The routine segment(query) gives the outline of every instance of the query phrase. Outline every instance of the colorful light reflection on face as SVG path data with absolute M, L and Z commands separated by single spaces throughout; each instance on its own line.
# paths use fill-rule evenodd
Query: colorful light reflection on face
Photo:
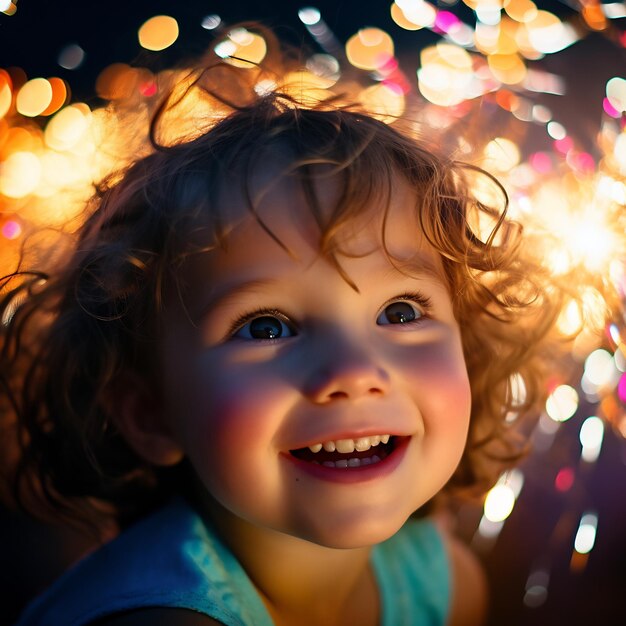
M 399 261 L 416 269 L 412 276 L 393 267 L 381 248 L 381 217 L 374 203 L 360 224 L 349 225 L 339 243 L 351 256 L 341 256 L 342 267 L 359 288 L 357 292 L 318 251 L 318 231 L 297 183 L 284 180 L 263 197 L 258 212 L 293 255 L 282 249 L 248 213 L 240 195 L 232 193 L 221 200 L 238 223 L 230 234 L 227 249 L 214 251 L 192 261 L 186 279 L 194 288 L 188 307 L 193 325 L 183 311 L 171 313 L 164 330 L 164 386 L 170 425 L 214 503 L 209 506 L 225 531 L 235 522 L 257 532 L 277 531 L 331 547 L 359 547 L 380 542 L 396 532 L 411 513 L 443 488 L 461 458 L 469 425 L 470 393 L 458 326 L 446 284 L 439 275 L 440 259 L 420 237 L 413 209 L 415 199 L 403 182 L 395 187 L 386 233 L 389 250 Z M 289 451 L 320 443 L 377 434 L 394 434 L 406 444 L 393 463 L 374 465 L 346 480 L 351 470 L 334 470 L 323 476 L 294 461 Z M 379 321 L 389 303 L 411 301 L 419 321 L 409 324 L 390 324 Z M 285 335 L 276 339 L 254 340 L 247 336 L 250 319 L 263 317 L 277 320 Z M 429 305 L 416 305 L 417 292 L 428 299 Z

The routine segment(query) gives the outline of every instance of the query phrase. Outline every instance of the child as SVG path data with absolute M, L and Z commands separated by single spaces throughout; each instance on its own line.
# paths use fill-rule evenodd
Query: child
M 246 96 L 244 104 L 232 103 L 232 112 L 192 139 L 160 145 L 101 190 L 68 258 L 47 275 L 20 273 L 5 282 L 2 362 L 6 415 L 15 415 L 21 450 L 15 472 L 18 498 L 32 508 L 41 501 L 58 514 L 86 520 L 102 529 L 118 526 L 120 535 L 78 563 L 27 609 L 19 625 L 306 624 L 480 624 L 485 614 L 485 587 L 479 567 L 467 551 L 426 518 L 408 519 L 443 490 L 489 484 L 496 469 L 490 459 L 514 458 L 513 436 L 504 419 L 513 410 L 523 413 L 537 399 L 538 351 L 553 321 L 555 308 L 536 286 L 543 278 L 535 265 L 523 262 L 518 229 L 499 212 L 472 199 L 468 176 L 475 171 L 436 154 L 431 147 L 358 110 L 322 103 L 308 108 L 280 92 Z M 474 212 L 494 220 L 495 230 L 485 243 L 471 229 Z M 516 373 L 526 382 L 526 405 L 516 407 L 509 383 Z M 230 82 L 249 80 L 250 69 L 227 68 Z M 211 72 L 226 68 L 223 63 L 202 73 L 194 89 L 211 84 Z M 167 104 L 154 120 L 151 137 L 158 138 Z

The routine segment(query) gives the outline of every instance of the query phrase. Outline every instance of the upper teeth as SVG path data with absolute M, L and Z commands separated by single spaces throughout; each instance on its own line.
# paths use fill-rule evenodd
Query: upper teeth
M 353 453 L 355 450 L 360 452 L 365 451 L 380 443 L 387 444 L 391 436 L 386 434 L 384 435 L 376 435 L 368 437 L 363 437 L 355 439 L 344 439 L 333 441 L 327 441 L 322 443 L 318 443 L 308 446 L 312 452 L 317 453 L 323 449 L 328 452 Z

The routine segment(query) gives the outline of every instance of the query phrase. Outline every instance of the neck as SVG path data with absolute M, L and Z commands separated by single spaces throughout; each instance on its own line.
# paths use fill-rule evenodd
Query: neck
M 338 549 L 322 546 L 280 532 L 254 526 L 230 513 L 214 501 L 205 502 L 203 509 L 212 525 L 237 558 L 257 590 L 275 624 L 279 625 L 296 624 L 300 626 L 323 623 L 329 625 L 350 623 L 377 624 L 379 611 L 375 580 L 369 564 L 370 548 Z

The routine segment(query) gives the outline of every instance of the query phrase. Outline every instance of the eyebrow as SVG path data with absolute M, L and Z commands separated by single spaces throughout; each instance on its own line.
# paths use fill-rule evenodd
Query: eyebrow
M 196 322 L 202 320 L 208 315 L 210 311 L 218 305 L 222 305 L 243 292 L 249 293 L 267 286 L 278 283 L 278 279 L 270 277 L 240 282 L 235 282 L 228 284 L 220 290 L 214 291 L 197 307 L 193 310 L 193 320 Z
M 239 282 L 233 282 L 214 292 L 199 306 L 193 312 L 193 320 L 198 321 L 204 319 L 212 309 L 218 305 L 222 305 L 240 294 L 245 292 L 250 293 L 280 282 L 278 278 L 268 277 Z M 444 287 L 448 287 L 445 275 L 431 260 L 417 254 L 410 262 L 398 262 L 393 266 L 385 269 L 380 276 L 381 281 L 388 282 L 400 275 L 409 279 L 427 278 L 435 281 Z
M 440 283 L 447 287 L 448 285 L 445 273 L 442 267 L 438 267 L 429 259 L 419 254 L 408 261 L 398 261 L 390 257 L 390 261 L 394 264 L 384 272 L 381 277 L 384 280 L 389 280 L 394 277 L 399 273 L 408 278 L 428 278 Z

